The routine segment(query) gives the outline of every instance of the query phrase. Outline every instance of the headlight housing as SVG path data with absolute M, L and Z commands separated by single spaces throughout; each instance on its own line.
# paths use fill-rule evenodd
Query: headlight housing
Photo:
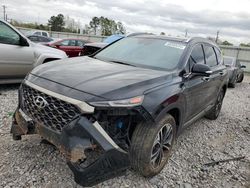
M 144 97 L 145 96 L 138 96 L 136 97 L 135 97 L 127 99 L 118 100 L 110 101 L 106 101 L 90 102 L 89 104 L 93 106 L 100 107 L 132 107 L 141 105 L 143 101 Z

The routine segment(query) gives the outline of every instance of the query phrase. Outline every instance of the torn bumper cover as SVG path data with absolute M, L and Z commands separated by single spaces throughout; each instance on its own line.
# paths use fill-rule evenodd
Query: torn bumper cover
M 22 135 L 31 134 L 39 134 L 39 135 L 53 144 L 65 155 L 68 162 L 67 163 L 71 170 L 73 171 L 75 180 L 77 183 L 83 186 L 92 186 L 96 184 L 106 180 L 123 174 L 130 165 L 129 160 L 128 153 L 121 149 L 111 138 L 97 122 L 91 123 L 88 119 L 83 116 L 80 116 L 71 121 L 68 126 L 65 126 L 60 133 L 49 128 L 32 120 L 19 108 L 15 113 L 11 130 L 14 139 L 20 140 Z M 83 161 L 87 158 L 84 152 L 88 149 L 92 149 L 97 145 L 101 147 L 104 152 L 99 157 L 99 158 L 85 167 L 78 165 L 79 160 Z

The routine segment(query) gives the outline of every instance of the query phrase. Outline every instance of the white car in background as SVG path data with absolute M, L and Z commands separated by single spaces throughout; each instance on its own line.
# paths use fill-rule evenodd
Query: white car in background
M 18 83 L 22 81 L 26 74 L 32 70 L 35 67 L 44 63 L 51 61 L 60 59 L 67 58 L 67 56 L 65 52 L 53 48 L 38 44 L 32 42 L 20 32 L 8 23 L 4 21 L 0 20 L 0 84 L 14 83 Z
M 49 33 L 45 31 L 33 31 L 32 34 L 33 35 L 43 36 L 46 37 L 50 37 Z

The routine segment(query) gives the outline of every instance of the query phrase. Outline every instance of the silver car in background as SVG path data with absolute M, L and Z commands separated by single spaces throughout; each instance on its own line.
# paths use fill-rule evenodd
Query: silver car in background
M 20 32 L 8 23 L 4 21 L 0 20 L 0 84 L 17 83 L 21 82 L 27 73 L 31 71 L 35 67 L 41 64 L 51 61 L 60 59 L 67 58 L 67 55 L 63 51 L 52 48 L 39 44 L 34 43 L 32 42 Z
M 227 68 L 229 77 L 229 86 L 233 88 L 234 88 L 236 83 L 239 83 L 243 81 L 244 77 L 244 72 L 242 68 L 246 68 L 246 66 L 245 65 L 241 65 L 239 61 L 234 57 L 226 56 L 224 56 L 224 63 Z

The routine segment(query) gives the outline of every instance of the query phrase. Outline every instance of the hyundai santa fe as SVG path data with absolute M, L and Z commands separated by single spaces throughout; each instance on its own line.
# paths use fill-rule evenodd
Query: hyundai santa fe
M 79 184 L 85 186 L 91 186 L 110 178 L 123 174 L 127 168 L 131 167 L 145 177 L 150 177 L 159 173 L 167 162 L 177 137 L 184 128 L 203 116 L 214 121 L 219 115 L 227 88 L 228 77 L 226 68 L 223 64 L 221 53 L 217 45 L 207 39 L 199 38 L 184 39 L 150 35 L 139 35 L 124 38 L 106 47 L 97 53 L 89 57 L 80 57 L 62 60 L 58 63 L 51 62 L 37 67 L 25 78 L 19 90 L 19 104 L 14 116 L 11 132 L 14 140 L 20 140 L 22 135 L 33 134 L 38 134 L 45 140 L 54 145 L 65 155 L 69 168 L 73 171 L 75 180 Z

